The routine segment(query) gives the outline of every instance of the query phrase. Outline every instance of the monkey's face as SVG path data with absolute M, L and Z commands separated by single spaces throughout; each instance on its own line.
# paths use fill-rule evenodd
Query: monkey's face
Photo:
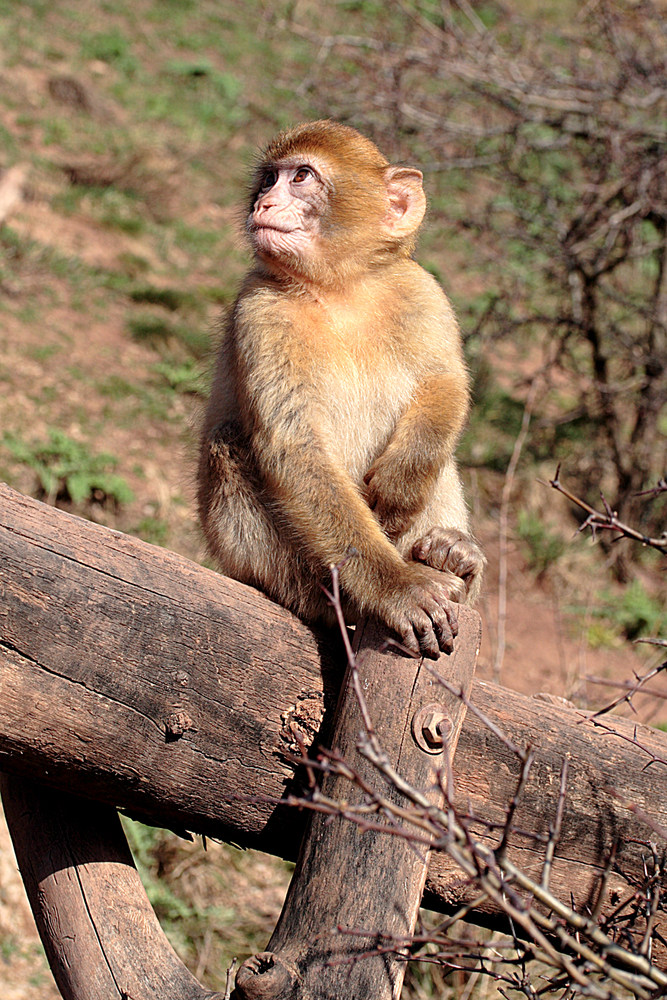
M 247 222 L 247 230 L 256 253 L 263 259 L 292 265 L 296 262 L 306 265 L 315 263 L 321 255 L 322 224 L 330 197 L 330 186 L 327 182 L 327 170 L 325 164 L 314 157 L 295 156 L 275 163 L 264 164 L 259 176 L 257 191 Z
M 246 228 L 255 253 L 272 272 L 306 281 L 321 288 L 343 283 L 394 257 L 410 255 L 425 206 L 421 173 L 413 168 L 390 166 L 374 145 L 352 129 L 327 122 L 316 122 L 283 134 L 269 146 L 255 176 Z

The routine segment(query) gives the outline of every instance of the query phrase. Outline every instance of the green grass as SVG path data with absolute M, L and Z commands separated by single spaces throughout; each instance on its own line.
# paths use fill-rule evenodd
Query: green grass
M 208 352 L 210 345 L 209 331 L 195 324 L 175 323 L 163 316 L 151 313 L 138 313 L 133 315 L 129 315 L 126 322 L 129 333 L 136 341 L 150 345 L 157 350 L 175 342 L 182 345 L 193 356 L 201 358 Z
M 99 32 L 90 35 L 83 35 L 80 42 L 80 54 L 83 61 L 97 60 L 109 64 L 119 71 L 124 77 L 133 77 L 139 66 L 139 60 L 133 51 L 133 44 L 129 37 L 117 27 L 110 30 Z
M 129 292 L 129 297 L 134 302 L 145 303 L 162 306 L 171 311 L 177 311 L 183 307 L 196 308 L 199 303 L 195 291 L 183 289 L 157 287 L 149 284 L 135 286 Z
M 208 387 L 208 375 L 194 359 L 190 358 L 182 362 L 165 360 L 154 365 L 153 370 L 163 382 L 176 392 L 184 394 L 206 395 Z
M 224 845 L 214 845 L 215 860 L 209 858 L 199 845 L 190 849 L 175 834 L 143 825 L 122 817 L 123 826 L 146 891 L 164 930 L 179 955 L 193 967 L 203 952 L 210 956 L 200 974 L 208 987 L 220 989 L 225 985 L 226 970 L 234 957 L 241 961 L 250 954 L 264 949 L 272 928 L 263 914 L 252 912 L 240 902 L 239 894 L 255 887 L 253 854 Z M 290 866 L 274 859 L 265 859 L 264 865 L 275 873 L 276 880 L 285 883 Z
M 75 505 L 89 504 L 94 502 L 103 505 L 110 503 L 117 507 L 133 501 L 133 493 L 124 479 L 113 471 L 118 463 L 117 459 L 108 453 L 93 454 L 82 442 L 76 441 L 60 430 L 50 429 L 46 440 L 29 442 L 10 432 L 4 432 L 2 441 L 14 460 L 31 469 L 35 476 L 38 496 L 51 503 L 59 502 L 70 502 Z
M 664 604 L 648 593 L 641 581 L 634 579 L 624 590 L 620 596 L 606 597 L 607 603 L 614 620 L 627 638 L 632 640 L 642 637 L 660 637 L 667 633 L 667 611 Z
M 648 591 L 640 580 L 636 579 L 619 591 L 613 591 L 605 587 L 600 590 L 595 605 L 587 608 L 573 606 L 568 610 L 594 619 L 588 627 L 589 639 L 592 646 L 618 645 L 621 640 L 635 640 L 641 638 L 664 638 L 667 633 L 667 611 L 663 601 Z
M 143 539 L 145 541 L 158 546 L 167 546 L 169 537 L 169 527 L 164 521 L 157 517 L 150 516 L 146 516 L 134 526 L 132 533 Z
M 100 381 L 96 385 L 97 391 L 103 396 L 115 401 L 121 401 L 141 394 L 141 388 L 136 384 L 116 374 L 112 374 Z

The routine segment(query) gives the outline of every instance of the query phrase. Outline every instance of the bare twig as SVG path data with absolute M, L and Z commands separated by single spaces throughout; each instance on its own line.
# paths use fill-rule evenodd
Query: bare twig
M 535 378 L 531 385 L 527 396 L 520 430 L 516 438 L 505 476 L 501 499 L 499 522 L 499 559 L 498 582 L 498 610 L 497 641 L 493 667 L 494 678 L 499 681 L 505 652 L 506 640 L 507 596 L 507 541 L 509 526 L 509 506 L 517 467 L 528 432 L 531 417 L 541 379 Z
M 667 492 L 667 478 L 661 478 L 655 486 L 649 489 L 637 493 L 636 496 L 645 496 L 654 497 L 659 495 L 664 492 Z
M 667 555 L 667 532 L 663 532 L 659 537 L 649 537 L 642 532 L 622 522 L 608 504 L 604 497 L 601 497 L 604 508 L 604 513 L 597 510 L 562 486 L 559 478 L 560 468 L 559 464 L 554 478 L 549 481 L 549 485 L 562 494 L 569 500 L 587 513 L 588 515 L 577 531 L 581 532 L 590 527 L 594 538 L 598 529 L 607 529 L 615 532 L 619 535 L 633 539 L 646 546 L 649 546 Z
M 224 995 L 225 1000 L 230 1000 L 231 995 L 234 987 L 235 975 L 237 963 L 237 958 L 233 958 L 226 972 L 226 981 Z
M 644 674 L 640 676 L 635 672 L 635 682 L 628 687 L 628 685 L 605 681 L 597 681 L 593 678 L 589 678 L 595 683 L 604 683 L 613 686 L 620 686 L 627 688 L 624 693 L 586 717 L 589 721 L 599 717 L 612 711 L 620 705 L 626 703 L 635 711 L 632 699 L 636 694 L 644 689 L 647 682 L 667 669 L 667 661 L 658 666 L 649 670 Z M 660 697 L 666 697 L 663 693 Z
M 560 837 L 560 833 L 564 808 L 567 784 L 568 770 L 568 760 L 564 757 L 561 769 L 561 776 L 558 801 L 555 819 L 550 825 L 544 866 L 540 885 L 544 890 L 548 890 L 555 849 Z

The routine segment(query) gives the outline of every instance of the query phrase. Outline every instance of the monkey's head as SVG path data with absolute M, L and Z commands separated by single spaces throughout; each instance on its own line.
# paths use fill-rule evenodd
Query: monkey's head
M 274 273 L 314 281 L 320 286 L 340 283 L 395 258 L 409 256 L 426 207 L 421 172 L 413 168 L 390 165 L 375 145 L 351 127 L 326 120 L 299 125 L 278 135 L 266 148 L 254 176 L 246 229 L 257 257 Z

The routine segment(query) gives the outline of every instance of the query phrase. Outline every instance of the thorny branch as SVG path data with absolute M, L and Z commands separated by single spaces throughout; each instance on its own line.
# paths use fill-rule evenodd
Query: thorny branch
M 603 496 L 601 496 L 604 512 L 597 510 L 568 490 L 561 484 L 559 476 L 560 470 L 559 464 L 554 478 L 549 481 L 549 485 L 562 494 L 573 503 L 586 512 L 587 516 L 578 529 L 579 533 L 590 527 L 594 539 L 598 529 L 607 529 L 617 533 L 619 537 L 624 536 L 639 542 L 643 545 L 654 548 L 662 553 L 667 555 L 667 530 L 657 537 L 650 537 L 620 520 L 617 515 L 611 508 Z M 655 495 L 662 491 L 662 480 L 654 489 L 645 491 L 641 495 Z
M 590 721 L 604 714 L 608 714 L 623 703 L 627 704 L 635 712 L 633 701 L 634 696 L 641 691 L 645 692 L 645 685 L 653 678 L 667 669 L 667 661 L 656 667 L 652 668 L 642 675 L 635 674 L 635 682 L 631 684 L 615 685 L 625 688 L 625 693 L 619 696 L 603 706 L 586 718 Z M 603 683 L 608 684 L 613 683 L 607 681 L 601 682 L 594 678 L 589 678 L 594 683 Z M 664 694 L 657 693 L 659 697 L 664 697 Z

